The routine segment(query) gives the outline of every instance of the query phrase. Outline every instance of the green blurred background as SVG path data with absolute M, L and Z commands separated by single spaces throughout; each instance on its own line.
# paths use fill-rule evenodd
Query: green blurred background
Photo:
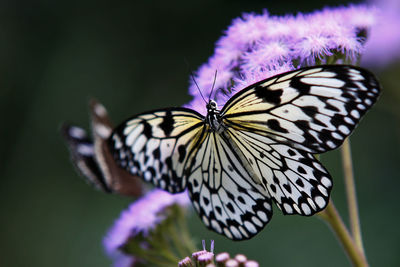
M 113 120 L 119 122 L 133 114 L 158 107 L 179 106 L 191 99 L 187 93 L 189 76 L 185 58 L 194 70 L 212 55 L 215 42 L 233 19 L 243 12 L 260 12 L 266 7 L 272 15 L 301 11 L 305 12 L 331 5 L 345 3 L 338 1 L 211 1 L 117 1 L 112 4 L 99 1 L 0 1 L 0 109 L 2 116 L 0 155 L 0 241 L 0 266 L 108 266 L 112 264 L 103 253 L 102 238 L 119 214 L 132 201 L 125 197 L 103 194 L 92 189 L 76 174 L 69 160 L 69 156 L 58 131 L 61 122 L 67 121 L 89 128 L 87 101 L 94 96 L 107 107 Z M 384 85 L 384 94 L 377 105 L 370 111 L 352 136 L 352 146 L 361 220 L 366 252 L 372 266 L 400 266 L 399 196 L 400 180 L 399 134 L 400 64 L 395 63 L 383 69 L 373 69 Z M 207 231 L 194 213 L 190 220 L 190 227 L 199 244 L 202 239 L 216 239 L 216 252 L 242 253 L 266 266 L 349 266 L 348 260 L 328 227 L 317 217 L 284 216 L 275 208 L 274 218 L 260 235 L 249 241 L 233 242 Z M 334 178 L 333 200 L 347 221 L 347 214 L 339 152 L 323 154 L 322 160 Z

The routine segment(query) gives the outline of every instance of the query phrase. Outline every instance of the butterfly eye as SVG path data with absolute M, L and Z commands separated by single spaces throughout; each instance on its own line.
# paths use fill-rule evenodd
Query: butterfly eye
M 208 105 L 209 108 L 211 108 L 215 109 L 217 107 L 217 103 L 215 101 L 211 100 L 210 101 Z

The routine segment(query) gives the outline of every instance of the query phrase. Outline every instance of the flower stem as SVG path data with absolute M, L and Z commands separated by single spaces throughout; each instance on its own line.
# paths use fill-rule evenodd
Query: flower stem
M 331 199 L 328 205 L 323 211 L 317 214 L 328 223 L 338 238 L 343 247 L 351 261 L 353 266 L 362 267 L 369 267 L 368 263 L 363 253 L 359 250 L 347 229 L 334 205 Z
M 360 251 L 365 255 L 362 240 L 360 225 L 359 219 L 355 185 L 353 171 L 351 156 L 350 143 L 348 137 L 344 142 L 341 149 L 342 161 L 344 173 L 344 176 L 347 198 L 349 215 L 350 227 L 353 238 Z

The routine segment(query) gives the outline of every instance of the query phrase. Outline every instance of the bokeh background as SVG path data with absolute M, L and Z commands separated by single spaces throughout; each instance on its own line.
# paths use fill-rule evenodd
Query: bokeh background
M 102 238 L 119 214 L 132 200 L 125 197 L 101 193 L 88 186 L 74 171 L 58 129 L 63 120 L 88 128 L 88 99 L 94 96 L 107 107 L 113 120 L 117 123 L 136 113 L 155 108 L 182 105 L 191 99 L 187 93 L 189 73 L 185 58 L 194 70 L 212 55 L 215 42 L 233 19 L 245 12 L 261 12 L 266 7 L 271 14 L 280 14 L 311 11 L 328 5 L 335 6 L 346 2 L 333 0 L 283 1 L 213 1 L 118 1 L 106 3 L 92 0 L 78 1 L 0 1 L 0 118 L 0 266 L 111 266 L 103 251 Z M 367 115 L 351 138 L 360 214 L 366 252 L 372 266 L 400 266 L 399 198 L 400 178 L 399 106 L 400 94 L 400 63 L 393 62 L 383 67 L 368 66 L 380 79 L 384 87 L 384 93 L 379 102 Z M 266 266 L 349 266 L 348 260 L 328 227 L 318 217 L 283 216 L 275 207 L 275 216 L 263 232 L 250 241 L 233 242 L 207 231 L 194 213 L 189 220 L 190 228 L 200 246 L 201 239 L 216 239 L 216 252 L 242 253 Z M 334 178 L 333 200 L 347 222 L 347 214 L 339 152 L 330 152 L 322 156 L 322 160 Z

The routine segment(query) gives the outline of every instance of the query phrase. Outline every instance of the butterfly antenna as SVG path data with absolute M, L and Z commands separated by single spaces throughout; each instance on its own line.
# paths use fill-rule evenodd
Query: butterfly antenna
M 196 81 L 192 72 L 191 73 L 191 77 L 197 88 L 202 98 L 206 104 L 208 103 L 205 99 Z
M 209 101 L 211 98 L 211 96 L 213 92 L 216 81 L 217 74 L 217 70 L 215 70 L 214 80 L 213 83 L 211 91 L 209 95 Z
M 205 99 L 196 81 L 194 77 L 193 71 L 192 71 L 188 62 L 185 57 L 184 60 L 186 64 L 188 67 L 190 74 L 191 77 L 199 92 L 202 98 L 206 104 L 208 103 Z

